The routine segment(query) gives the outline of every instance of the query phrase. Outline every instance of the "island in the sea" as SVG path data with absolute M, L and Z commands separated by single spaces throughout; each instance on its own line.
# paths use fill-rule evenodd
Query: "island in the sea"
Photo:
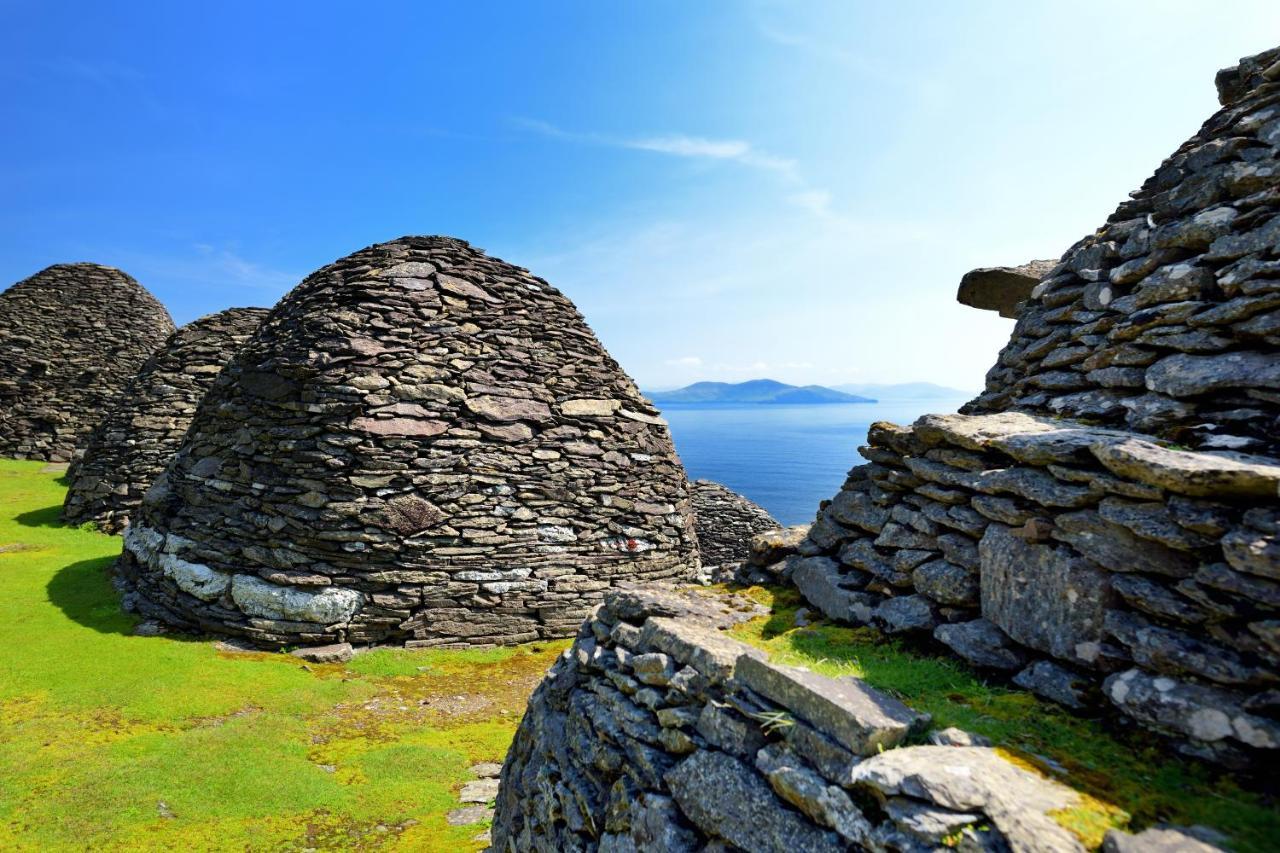
M 736 383 L 702 381 L 674 390 L 645 392 L 646 396 L 656 404 L 707 404 L 730 403 L 734 404 L 753 403 L 798 405 L 823 404 L 876 403 L 876 399 L 844 392 L 817 385 L 796 386 L 768 379 L 759 379 Z

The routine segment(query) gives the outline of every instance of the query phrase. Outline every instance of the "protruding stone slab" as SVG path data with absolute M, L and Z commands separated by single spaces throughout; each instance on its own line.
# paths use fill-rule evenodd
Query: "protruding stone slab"
M 641 630 L 640 642 L 643 646 L 664 652 L 680 663 L 690 666 L 714 682 L 723 682 L 734 676 L 736 667 L 740 667 L 743 661 L 766 657 L 762 651 L 729 637 L 709 626 L 665 617 L 651 617 Z
M 1196 452 L 1166 448 L 1152 442 L 1138 439 L 1130 439 L 1122 442 L 1100 443 L 1092 447 L 1092 452 L 1104 466 L 1115 474 L 1183 495 L 1215 497 L 1275 497 L 1280 489 L 1280 464 L 1270 458 L 1230 452 Z
M 1018 306 L 1027 300 L 1038 282 L 1054 268 L 1055 260 L 1034 260 L 1018 266 L 981 268 L 970 271 L 962 277 L 957 294 L 957 301 L 964 305 L 984 310 L 996 311 L 1003 317 L 1016 319 Z
M 913 711 L 901 702 L 878 691 L 856 678 L 848 677 L 833 679 L 803 669 L 770 663 L 753 656 L 744 656 L 738 660 L 736 678 L 740 683 L 792 711 L 857 755 L 870 755 L 899 744 L 912 729 L 923 724 L 928 718 Z

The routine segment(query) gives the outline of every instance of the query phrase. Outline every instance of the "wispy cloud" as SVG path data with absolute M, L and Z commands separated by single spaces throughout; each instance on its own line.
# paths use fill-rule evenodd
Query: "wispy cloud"
M 231 282 L 242 286 L 276 291 L 285 288 L 293 287 L 301 278 L 292 272 L 273 269 L 262 264 L 245 259 L 230 248 L 213 246 L 208 244 L 196 244 L 192 247 L 204 261 L 210 271 L 223 276 Z
M 700 357 L 694 356 L 686 356 L 666 360 L 665 363 L 667 366 L 678 367 L 685 367 L 695 368 L 703 366 L 703 361 Z
M 730 162 L 754 169 L 775 173 L 793 181 L 799 181 L 797 163 L 793 160 L 760 150 L 748 141 L 737 139 L 714 139 L 680 133 L 627 137 L 569 131 L 540 119 L 518 118 L 512 121 L 519 127 L 552 138 L 574 142 L 658 153 L 681 158 Z

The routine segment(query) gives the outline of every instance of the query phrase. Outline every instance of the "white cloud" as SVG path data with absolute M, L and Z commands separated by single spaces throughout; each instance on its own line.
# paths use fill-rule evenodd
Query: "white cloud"
M 539 119 L 517 118 L 512 121 L 524 129 L 552 138 L 575 142 L 659 153 L 682 158 L 731 162 L 751 168 L 778 174 L 792 181 L 798 181 L 797 165 L 794 160 L 774 155 L 758 149 L 749 141 L 734 139 L 712 139 L 679 133 L 637 137 L 619 137 L 593 133 L 580 133 L 565 130 L 551 123 Z
M 700 357 L 692 356 L 678 357 L 680 358 L 669 359 L 665 361 L 666 366 L 679 367 L 687 367 L 695 368 L 703 366 L 703 361 Z

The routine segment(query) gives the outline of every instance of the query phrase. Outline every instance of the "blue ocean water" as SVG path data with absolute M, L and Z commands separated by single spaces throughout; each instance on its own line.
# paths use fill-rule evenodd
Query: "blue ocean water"
M 663 405 L 662 412 L 670 425 L 676 447 L 691 479 L 713 479 L 754 500 L 785 525 L 812 522 L 819 502 L 835 495 L 850 468 L 865 461 L 857 453 L 857 446 L 864 444 L 868 428 L 872 422 L 883 420 L 906 425 L 925 413 L 954 412 L 966 398 L 895 401 L 879 403 L 786 406 L 761 404 Z

